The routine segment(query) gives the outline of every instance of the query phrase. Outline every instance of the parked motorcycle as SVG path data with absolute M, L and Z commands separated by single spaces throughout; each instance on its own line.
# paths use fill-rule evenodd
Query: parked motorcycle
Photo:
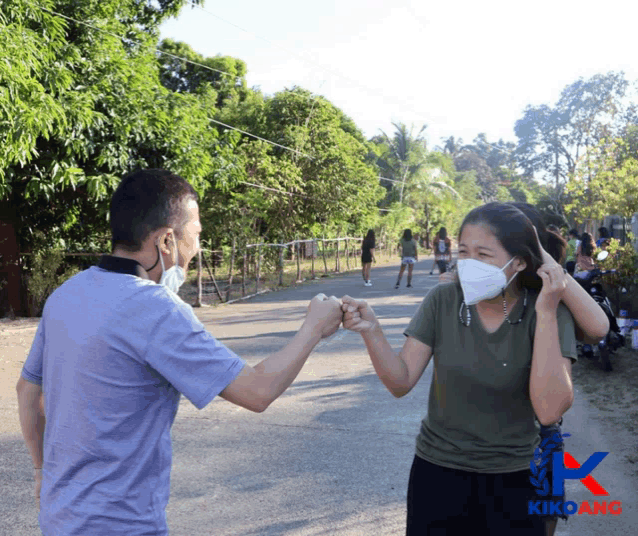
M 617 350 L 625 344 L 625 340 L 618 325 L 609 300 L 601 284 L 601 278 L 608 274 L 615 273 L 617 270 L 602 270 L 595 268 L 584 275 L 578 274 L 574 277 L 584 289 L 588 292 L 604 311 L 609 320 L 610 328 L 607 334 L 598 344 L 593 346 L 587 344 L 579 345 L 579 356 L 589 358 L 598 357 L 604 371 L 610 371 L 613 369 L 610 358 Z M 597 257 L 598 261 L 604 260 L 607 256 L 607 251 L 602 251 Z

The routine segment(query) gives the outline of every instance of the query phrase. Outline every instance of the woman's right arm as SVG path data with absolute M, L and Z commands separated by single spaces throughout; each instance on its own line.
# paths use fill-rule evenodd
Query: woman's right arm
M 371 307 L 363 300 L 356 300 L 344 295 L 342 309 L 344 313 L 343 324 L 344 328 L 361 333 L 375 370 L 382 382 L 393 395 L 398 398 L 403 396 L 410 392 L 422 375 L 432 356 L 432 348 L 412 337 L 408 337 L 402 349 L 398 355 L 393 350 L 384 335 Z

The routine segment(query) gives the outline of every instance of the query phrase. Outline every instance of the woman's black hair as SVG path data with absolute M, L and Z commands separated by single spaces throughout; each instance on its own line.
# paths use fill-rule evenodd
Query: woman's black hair
M 592 236 L 588 233 L 584 232 L 581 237 L 581 254 L 585 256 L 591 257 L 593 255 L 595 248 L 595 243 Z
M 511 202 L 510 205 L 514 206 L 523 212 L 527 216 L 538 231 L 540 242 L 543 247 L 559 264 L 563 265 L 566 260 L 567 244 L 560 234 L 553 231 L 546 227 L 541 215 L 534 206 L 528 203 L 516 202 Z
M 369 229 L 365 237 L 365 240 L 372 241 L 376 240 L 375 239 L 375 233 L 373 229 Z
M 412 240 L 412 233 L 411 229 L 405 229 L 403 235 L 403 240 L 408 241 Z
M 568 234 L 571 236 L 575 237 L 575 239 L 579 240 L 579 234 L 577 230 L 577 229 L 573 228 L 575 229 L 571 229 Z
M 466 225 L 480 225 L 484 226 L 491 231 L 503 247 L 512 257 L 519 257 L 525 261 L 527 267 L 518 275 L 517 280 L 520 286 L 539 290 L 542 286 L 542 280 L 536 273 L 542 262 L 541 254 L 531 220 L 522 211 L 512 204 L 496 202 L 491 202 L 473 209 L 464 219 L 459 231 L 459 240 Z
M 603 226 L 598 229 L 598 232 L 600 236 L 600 238 L 610 238 L 610 234 L 608 229 L 607 228 Z
M 445 227 L 441 227 L 438 234 L 439 235 L 439 239 L 444 240 L 445 240 L 447 236 L 447 232 Z

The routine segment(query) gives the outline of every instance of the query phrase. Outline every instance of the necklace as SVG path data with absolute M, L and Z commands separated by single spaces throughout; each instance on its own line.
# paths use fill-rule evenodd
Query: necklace
M 523 305 L 523 311 L 520 318 L 514 322 L 510 321 L 508 315 L 507 310 L 507 306 L 503 290 L 503 303 L 504 317 L 507 322 L 511 325 L 515 325 L 521 322 L 526 312 L 528 292 L 526 287 L 525 290 Z M 467 327 L 469 327 L 471 320 L 471 313 L 469 307 L 465 303 L 465 301 L 463 301 L 459 310 L 459 319 L 461 323 Z M 463 319 L 462 310 L 463 311 L 464 306 L 466 310 L 466 316 L 467 324 Z

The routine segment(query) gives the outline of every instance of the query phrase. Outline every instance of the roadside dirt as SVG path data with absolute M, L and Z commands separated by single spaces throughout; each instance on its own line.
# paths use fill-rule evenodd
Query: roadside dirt
M 574 385 L 579 388 L 590 403 L 600 411 L 591 417 L 604 422 L 616 441 L 629 444 L 618 445 L 621 451 L 626 452 L 625 457 L 634 469 L 633 475 L 638 475 L 638 350 L 632 350 L 629 339 L 625 347 L 618 350 L 611 358 L 614 371 L 608 372 L 603 371 L 597 359 L 586 359 L 582 358 L 572 367 L 572 374 Z

